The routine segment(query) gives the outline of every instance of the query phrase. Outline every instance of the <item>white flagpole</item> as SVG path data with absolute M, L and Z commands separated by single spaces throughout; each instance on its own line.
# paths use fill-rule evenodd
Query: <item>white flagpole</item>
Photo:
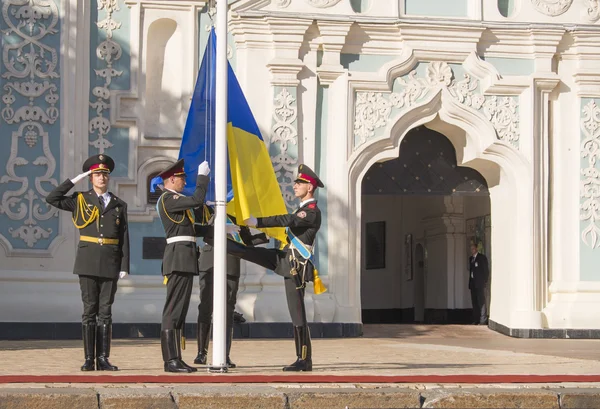
M 227 20 L 228 4 L 227 0 L 216 0 L 216 32 L 217 36 L 216 53 L 216 120 L 215 127 L 216 131 L 215 152 L 215 192 L 216 212 L 214 224 L 214 273 L 213 322 L 213 360 L 209 372 L 227 372 L 226 355 L 226 273 L 227 269 L 226 250 L 226 233 L 225 229 L 226 219 L 227 171 L 227 110 L 228 106 L 227 49 Z

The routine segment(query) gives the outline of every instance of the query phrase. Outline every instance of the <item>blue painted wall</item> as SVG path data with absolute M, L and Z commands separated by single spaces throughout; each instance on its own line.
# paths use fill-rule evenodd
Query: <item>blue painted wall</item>
M 444 17 L 468 17 L 468 4 L 467 0 L 405 0 L 405 15 Z
M 519 76 L 521 75 L 526 76 L 534 73 L 535 71 L 534 60 L 526 59 L 513 58 L 509 58 L 487 57 L 483 56 L 482 59 L 491 64 L 496 68 L 501 75 L 506 76 L 510 75 Z
M 119 10 L 114 10 L 110 16 L 105 8 L 98 10 L 97 4 L 99 0 L 91 0 L 90 33 L 90 100 L 91 104 L 89 112 L 90 127 L 88 139 L 91 144 L 89 148 L 89 154 L 105 153 L 114 159 L 116 166 L 111 177 L 126 177 L 128 172 L 129 158 L 129 129 L 111 127 L 110 118 L 109 95 L 103 90 L 130 90 L 130 57 L 129 18 L 130 10 L 123 1 L 119 1 Z M 121 25 L 111 32 L 106 28 L 111 20 Z M 97 49 L 102 43 L 104 46 L 98 56 Z M 101 144 L 98 139 L 102 135 L 106 142 Z

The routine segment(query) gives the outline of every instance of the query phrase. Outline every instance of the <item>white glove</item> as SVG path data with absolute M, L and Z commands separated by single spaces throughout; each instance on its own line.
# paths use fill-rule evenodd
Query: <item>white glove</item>
M 121 279 L 125 278 L 128 274 L 126 271 L 121 271 L 119 274 L 119 278 Z
M 257 220 L 254 216 L 250 216 L 249 218 L 245 220 L 245 224 L 250 227 L 256 227 L 257 225 Z
M 236 234 L 234 233 L 239 233 L 240 229 L 240 227 L 234 224 L 226 224 L 226 233 L 229 235 Z
M 198 175 L 203 175 L 207 176 L 210 172 L 210 170 L 209 165 L 207 161 L 203 161 L 198 167 Z
M 71 179 L 71 181 L 74 185 L 75 184 L 86 177 L 91 174 L 92 171 L 90 169 L 89 171 L 82 173 L 76 176 L 75 178 Z

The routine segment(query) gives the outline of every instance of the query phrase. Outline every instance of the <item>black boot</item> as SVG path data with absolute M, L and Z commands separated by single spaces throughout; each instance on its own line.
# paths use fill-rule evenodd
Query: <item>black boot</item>
M 182 342 L 186 342 L 182 339 L 183 330 L 181 329 L 176 329 L 176 336 L 178 355 L 179 360 L 181 361 L 183 365 L 191 370 L 191 372 L 196 372 L 197 368 L 192 367 L 185 363 L 182 358 L 182 352 L 181 354 L 182 348 Z
M 81 371 L 95 371 L 95 353 L 96 331 L 96 324 L 82 324 L 82 333 L 84 348 L 85 361 L 82 367 L 81 366 Z
M 161 346 L 165 372 L 170 372 L 189 373 L 193 371 L 183 364 L 179 357 L 180 355 L 178 345 L 176 338 L 176 330 L 171 329 L 161 331 Z
M 231 325 L 232 326 L 227 326 L 226 333 L 226 363 L 228 368 L 236 368 L 236 364 L 231 361 L 230 356 L 230 352 L 232 344 L 233 332 L 233 326 Z
M 194 361 L 195 364 L 202 365 L 207 365 L 207 358 L 211 325 L 203 323 L 198 323 L 197 334 L 198 355 Z
M 296 348 L 297 360 L 290 365 L 283 368 L 283 371 L 312 371 L 312 351 L 309 328 L 306 326 L 294 327 L 294 337 Z
M 102 324 L 97 327 L 96 355 L 96 364 L 97 370 L 116 371 L 118 370 L 118 367 L 111 365 L 108 359 L 110 355 L 110 351 L 112 332 L 112 328 L 110 324 Z

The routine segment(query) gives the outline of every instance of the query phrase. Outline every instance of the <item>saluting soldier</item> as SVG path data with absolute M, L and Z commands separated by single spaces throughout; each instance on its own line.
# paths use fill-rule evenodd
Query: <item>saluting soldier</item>
M 71 212 L 73 221 L 80 234 L 73 274 L 78 274 L 84 310 L 82 317 L 82 331 L 84 347 L 85 362 L 81 368 L 82 371 L 103 370 L 117 371 L 117 367 L 110 364 L 109 360 L 112 332 L 112 307 L 117 289 L 117 281 L 129 273 L 129 239 L 126 203 L 108 191 L 109 175 L 113 170 L 115 165 L 113 159 L 103 153 L 89 158 L 83 164 L 82 173 L 56 187 L 46 198 L 47 203 L 62 210 Z M 86 192 L 76 192 L 66 196 L 76 183 L 88 176 L 93 188 Z
M 189 366 L 181 359 L 181 347 L 182 331 L 189 306 L 193 285 L 193 277 L 198 274 L 198 252 L 196 243 L 195 218 L 195 211 L 203 206 L 208 185 L 210 168 L 206 161 L 198 165 L 198 174 L 194 194 L 188 197 L 181 194 L 185 186 L 184 160 L 182 158 L 159 174 L 163 178 L 165 191 L 158 200 L 157 207 L 165 232 L 167 242 L 163 258 L 162 273 L 165 277 L 167 292 L 162 318 L 161 333 L 161 345 L 165 372 L 193 372 L 198 369 Z
M 198 317 L 197 336 L 198 354 L 193 363 L 203 365 L 207 364 L 207 358 L 213 312 L 214 268 L 214 254 L 213 250 L 214 238 L 214 229 L 211 225 L 203 227 L 201 235 L 204 239 L 205 244 L 199 258 L 199 272 L 200 302 L 198 306 Z M 228 253 L 227 258 L 227 291 L 226 314 L 226 363 L 228 368 L 235 368 L 236 364 L 231 361 L 230 356 L 233 334 L 233 318 L 239 286 L 240 272 L 240 259 Z M 267 243 L 268 239 L 264 233 L 253 235 L 248 227 L 235 225 L 235 218 L 229 217 L 231 222 L 226 225 L 228 242 L 233 241 L 246 246 L 252 246 Z
M 295 195 L 301 201 L 300 206 L 294 213 L 260 218 L 251 217 L 245 221 L 248 226 L 261 228 L 265 227 L 287 227 L 288 242 L 283 250 L 256 247 L 254 248 L 237 246 L 235 252 L 229 251 L 234 255 L 272 270 L 279 275 L 283 276 L 288 306 L 294 328 L 294 336 L 297 359 L 293 364 L 283 367 L 283 371 L 312 371 L 312 352 L 310 335 L 305 310 L 304 297 L 306 282 L 317 281 L 315 267 L 312 261 L 312 247 L 321 224 L 321 212 L 314 197 L 316 189 L 324 186 L 318 176 L 307 165 L 299 165 L 298 174 L 293 187 Z

